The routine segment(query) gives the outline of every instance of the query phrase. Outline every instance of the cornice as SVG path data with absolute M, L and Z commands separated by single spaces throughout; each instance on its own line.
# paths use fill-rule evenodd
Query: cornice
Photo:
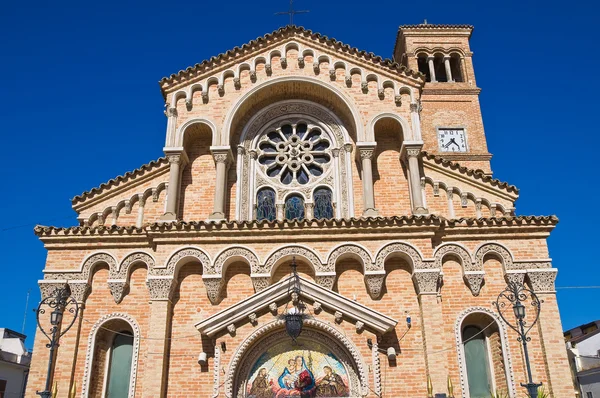
M 533 239 L 531 238 L 543 239 L 547 238 L 558 223 L 558 218 L 555 216 L 504 216 L 500 217 L 476 218 L 463 218 L 444 220 L 444 226 L 438 237 L 442 241 L 447 242 L 465 240 L 484 240 L 505 239 L 508 237 L 511 239 Z
M 101 185 L 72 198 L 72 206 L 74 210 L 79 211 L 103 199 L 110 195 L 104 195 L 108 191 L 115 187 L 124 188 L 124 184 L 128 183 L 133 180 L 142 180 L 142 176 L 144 181 L 153 176 L 160 174 L 160 171 L 167 171 L 169 163 L 166 157 L 162 157 L 153 161 L 152 161 L 122 175 L 116 177 Z M 111 194 L 117 191 L 111 191 L 110 194 Z
M 299 26 L 289 25 L 266 34 L 239 47 L 237 46 L 232 49 L 203 61 L 162 79 L 158 82 L 164 97 L 173 85 L 177 85 L 186 80 L 193 79 L 202 74 L 209 72 L 213 69 L 222 67 L 224 63 L 234 61 L 271 45 L 275 42 L 280 42 L 286 39 L 296 37 L 312 40 L 328 47 L 337 52 L 347 53 L 377 66 L 383 67 L 396 74 L 404 76 L 421 81 L 424 77 L 420 72 L 411 70 L 389 59 L 385 59 L 371 52 L 352 47 L 337 40 Z
M 509 200 L 513 201 L 517 199 L 519 192 L 517 187 L 493 178 L 482 171 L 468 168 L 457 163 L 443 158 L 443 157 L 423 151 L 423 157 L 424 163 L 440 169 L 449 169 L 457 172 L 473 180 L 478 183 L 493 187 L 500 191 L 499 193 L 504 196 L 506 193 L 511 194 L 508 198 Z
M 423 87 L 422 96 L 435 95 L 479 95 L 481 91 L 481 88 L 469 86 L 465 83 L 453 83 L 441 82 L 435 83 L 427 82 Z M 428 100 L 428 98 L 423 98 L 423 100 Z

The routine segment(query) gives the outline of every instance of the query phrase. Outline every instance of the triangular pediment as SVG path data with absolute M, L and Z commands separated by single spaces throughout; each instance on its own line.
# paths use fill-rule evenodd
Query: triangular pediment
M 321 309 L 338 315 L 357 324 L 357 328 L 362 327 L 370 329 L 377 333 L 382 334 L 394 329 L 398 322 L 390 317 L 323 287 L 310 280 L 300 277 L 302 289 L 300 295 L 305 302 L 315 308 Z M 289 301 L 288 289 L 289 277 L 279 282 L 199 322 L 195 326 L 204 335 L 212 337 L 227 329 L 234 329 L 237 325 L 247 322 L 257 315 L 277 308 L 277 306 Z
M 301 27 L 293 25 L 288 25 L 244 44 L 212 57 L 169 76 L 163 78 L 159 81 L 164 97 L 168 93 L 188 84 L 194 83 L 207 78 L 214 74 L 221 73 L 236 64 L 245 61 L 260 53 L 283 45 L 288 41 L 296 40 L 315 47 L 327 53 L 353 59 L 358 63 L 375 71 L 385 72 L 416 85 L 421 85 L 424 81 L 424 77 L 420 72 L 409 69 L 388 58 L 384 58 L 373 53 L 350 46 L 337 40 Z M 284 52 L 281 57 L 286 57 Z

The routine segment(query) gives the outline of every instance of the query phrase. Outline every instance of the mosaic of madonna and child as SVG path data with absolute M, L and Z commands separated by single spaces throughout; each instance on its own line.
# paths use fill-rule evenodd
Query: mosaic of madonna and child
M 246 398 L 282 398 L 291 397 L 302 398 L 325 397 L 349 397 L 348 375 L 343 365 L 327 348 L 316 342 L 305 342 L 294 346 L 288 341 L 284 341 L 269 348 L 261 355 L 251 369 L 247 385 Z

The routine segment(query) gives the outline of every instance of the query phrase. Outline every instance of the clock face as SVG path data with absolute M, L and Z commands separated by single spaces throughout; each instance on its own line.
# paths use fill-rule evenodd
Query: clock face
M 438 135 L 439 147 L 441 152 L 467 152 L 467 144 L 464 129 L 438 129 Z

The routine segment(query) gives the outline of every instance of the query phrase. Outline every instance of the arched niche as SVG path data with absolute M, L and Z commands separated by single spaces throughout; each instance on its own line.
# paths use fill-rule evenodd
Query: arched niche
M 368 392 L 368 374 L 367 369 L 355 345 L 342 333 L 332 326 L 313 319 L 304 321 L 304 328 L 298 340 L 298 344 L 294 345 L 285 330 L 284 320 L 277 320 L 265 325 L 253 333 L 242 343 L 234 354 L 229 364 L 225 385 L 225 396 L 229 398 L 235 397 L 239 398 L 246 397 L 262 368 L 269 368 L 268 378 L 278 385 L 280 376 L 285 373 L 285 369 L 290 359 L 297 360 L 298 356 L 304 357 L 303 363 L 316 381 L 325 375 L 324 366 L 339 370 L 348 390 L 348 396 L 355 397 L 364 397 Z M 271 361 L 277 364 L 273 366 L 262 366 L 263 362 L 269 365 Z M 309 369 L 309 354 L 313 363 Z

